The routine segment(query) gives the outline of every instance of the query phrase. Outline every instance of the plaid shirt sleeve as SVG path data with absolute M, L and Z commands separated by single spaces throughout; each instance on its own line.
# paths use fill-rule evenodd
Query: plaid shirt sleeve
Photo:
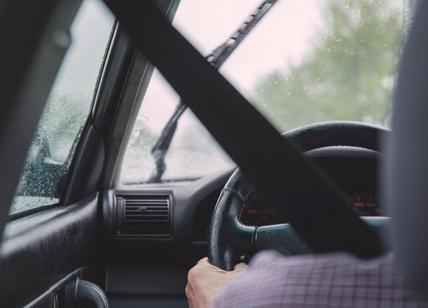
M 416 299 L 412 294 L 403 288 L 401 278 L 392 270 L 392 256 L 388 255 L 369 261 L 361 260 L 345 254 L 332 254 L 292 257 L 285 257 L 274 252 L 263 252 L 254 257 L 247 272 L 230 285 L 214 302 L 214 308 L 235 307 L 273 307 L 291 307 L 295 308 L 306 307 L 352 308 L 391 307 L 397 308 L 428 307 L 428 302 Z

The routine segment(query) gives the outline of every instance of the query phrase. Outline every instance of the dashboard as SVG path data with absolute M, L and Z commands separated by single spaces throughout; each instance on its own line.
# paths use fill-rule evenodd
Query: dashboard
M 222 190 L 232 173 L 233 169 L 220 172 L 191 183 L 180 185 L 171 184 L 134 187 L 123 187 L 119 189 L 104 191 L 103 198 L 104 235 L 108 250 L 104 252 L 108 255 L 106 276 L 108 293 L 117 295 L 130 294 L 137 296 L 144 294 L 151 296 L 157 292 L 173 296 L 182 295 L 186 282 L 187 271 L 198 260 L 207 255 L 207 243 L 209 227 L 216 203 Z M 382 216 L 382 207 L 377 198 L 377 163 L 380 156 L 378 152 L 358 148 L 348 149 L 318 149 L 305 154 L 327 174 L 350 199 L 352 208 L 361 216 Z M 247 203 L 240 217 L 241 222 L 248 225 L 259 226 L 272 224 L 287 223 L 286 219 L 282 220 L 264 207 L 266 201 L 256 195 Z M 159 272 L 167 278 L 158 280 Z M 287 202 L 286 195 L 283 202 Z
M 229 170 L 185 185 L 144 186 L 130 190 L 126 189 L 112 191 L 105 196 L 104 218 L 106 219 L 106 231 L 113 240 L 123 243 L 129 241 L 159 243 L 163 245 L 199 242 L 205 242 L 215 205 L 222 189 L 233 171 Z M 378 201 L 377 192 L 377 178 L 378 160 L 380 156 L 378 152 L 360 148 L 340 147 L 332 147 L 313 150 L 305 153 L 323 173 L 327 175 L 349 199 L 349 203 L 357 214 L 361 216 L 382 216 L 382 208 Z M 257 226 L 286 223 L 287 219 L 281 219 L 273 212 L 269 210 L 271 206 L 260 196 L 255 193 L 253 198 L 247 202 L 240 216 L 240 222 L 246 225 Z M 287 202 L 286 194 L 283 202 Z

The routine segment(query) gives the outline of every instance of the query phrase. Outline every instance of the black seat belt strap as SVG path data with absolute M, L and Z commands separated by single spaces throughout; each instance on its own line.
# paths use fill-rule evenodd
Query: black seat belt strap
M 280 212 L 292 225 L 299 234 L 316 252 L 347 251 L 366 258 L 377 256 L 381 250 L 379 238 L 353 211 L 347 204 L 345 198 L 332 182 L 300 154 L 290 142 L 283 139 L 279 132 L 177 31 L 158 10 L 152 1 L 105 0 L 129 34 L 133 42 L 158 69 L 213 136 L 241 169 L 243 173 L 254 185 L 259 192 L 270 198 Z M 291 200 L 299 200 L 299 204 L 288 204 L 283 196 L 291 196 Z

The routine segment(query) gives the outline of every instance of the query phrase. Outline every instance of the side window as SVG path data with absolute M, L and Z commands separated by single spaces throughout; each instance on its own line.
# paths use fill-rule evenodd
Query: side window
M 113 17 L 101 1 L 95 0 L 85 0 L 77 14 L 71 28 L 71 45 L 64 59 L 53 86 L 29 151 L 20 181 L 10 211 L 10 215 L 41 207 L 57 204 L 63 187 L 63 180 L 68 171 L 81 130 L 85 123 L 89 114 L 97 80 L 114 21 Z

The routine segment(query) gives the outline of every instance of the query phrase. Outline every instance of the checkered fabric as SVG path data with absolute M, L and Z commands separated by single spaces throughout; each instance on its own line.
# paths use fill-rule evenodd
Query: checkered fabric
M 345 254 L 332 254 L 294 257 L 285 257 L 273 252 L 262 252 L 253 259 L 247 272 L 230 285 L 214 302 L 214 308 L 231 307 L 297 307 L 324 307 L 359 308 L 388 307 L 399 308 L 428 307 L 428 301 L 417 300 L 411 293 L 403 288 L 401 278 L 392 270 L 392 256 L 390 255 L 368 261 L 361 260 Z

